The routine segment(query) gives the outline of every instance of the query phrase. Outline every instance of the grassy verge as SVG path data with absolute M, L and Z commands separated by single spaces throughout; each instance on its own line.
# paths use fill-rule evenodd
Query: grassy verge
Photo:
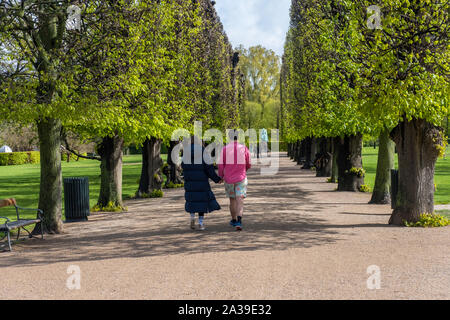
M 450 210 L 440 210 L 436 211 L 436 214 L 442 215 L 450 219 Z
M 18 166 L 0 166 L 0 199 L 15 197 L 19 206 L 35 208 L 38 206 L 40 171 L 40 165 L 22 165 Z M 90 205 L 91 207 L 95 205 L 98 198 L 100 187 L 100 162 L 95 160 L 88 160 L 77 162 L 73 161 L 68 163 L 63 161 L 62 168 L 63 177 L 89 177 Z M 123 197 L 127 198 L 134 195 L 137 190 L 141 171 L 141 155 L 132 155 L 123 157 Z M 0 216 L 4 216 L 15 219 L 15 212 L 14 208 L 0 208 Z M 162 155 L 163 160 L 167 161 L 167 155 Z
M 436 165 L 435 176 L 435 183 L 437 187 L 437 191 L 435 193 L 435 204 L 446 204 L 450 203 L 450 146 L 446 152 L 446 158 L 439 158 Z M 374 185 L 375 179 L 377 162 L 378 152 L 378 147 L 376 150 L 372 147 L 364 147 L 363 150 L 363 166 L 366 171 L 365 184 L 369 185 L 372 190 Z M 397 159 L 396 155 L 396 168 L 398 168 Z

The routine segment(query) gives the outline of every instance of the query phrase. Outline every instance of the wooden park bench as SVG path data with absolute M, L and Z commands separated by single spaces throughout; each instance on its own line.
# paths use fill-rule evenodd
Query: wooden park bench
M 20 236 L 20 231 L 21 229 L 25 230 L 28 234 L 30 239 L 33 237 L 32 233 L 25 228 L 26 226 L 43 222 L 43 214 L 42 210 L 38 209 L 23 208 L 21 207 L 15 206 L 17 217 L 17 221 L 11 221 L 9 218 L 0 216 L 0 220 L 1 219 L 7 220 L 2 224 L 0 222 L 0 233 L 6 233 L 0 240 L 0 241 L 7 237 L 8 242 L 9 250 L 12 251 L 11 242 L 11 231 L 17 229 L 18 234 L 17 235 L 17 241 Z M 33 211 L 37 212 L 37 218 L 33 219 L 21 219 L 19 211 Z M 41 237 L 43 240 L 43 229 L 41 226 Z

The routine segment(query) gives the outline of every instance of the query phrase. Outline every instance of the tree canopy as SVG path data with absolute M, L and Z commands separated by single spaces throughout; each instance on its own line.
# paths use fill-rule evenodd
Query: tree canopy
M 195 120 L 204 120 L 206 126 L 222 128 L 233 127 L 239 122 L 239 111 L 243 93 L 237 57 L 231 47 L 211 1 L 207 0 L 190 1 L 170 0 L 153 1 L 149 0 L 91 1 L 55 1 L 31 0 L 27 1 L 3 1 L 0 5 L 0 115 L 3 119 L 24 125 L 36 122 L 39 135 L 41 155 L 41 190 L 40 205 L 46 214 L 45 228 L 56 233 L 61 230 L 61 177 L 59 148 L 61 143 L 61 132 L 74 131 L 82 137 L 104 144 L 113 139 L 120 149 L 124 141 L 140 144 L 151 138 L 168 141 L 173 130 L 180 128 L 192 129 Z M 111 155 L 119 154 L 122 150 L 116 150 Z M 102 170 L 109 166 L 102 163 Z
M 237 49 L 241 56 L 240 66 L 244 76 L 245 86 L 245 103 L 241 115 L 241 126 L 245 128 L 266 127 L 278 127 L 279 107 L 280 71 L 281 64 L 280 57 L 276 55 L 274 51 L 265 48 L 259 45 L 251 47 L 247 49 L 241 45 Z
M 283 70 L 283 88 L 285 92 L 283 100 L 287 140 L 310 136 L 336 136 L 355 133 L 371 133 L 380 131 L 384 127 L 392 128 L 405 119 L 421 118 L 439 126 L 448 112 L 449 82 L 448 23 L 448 3 L 441 1 L 381 1 L 378 5 L 381 11 L 380 28 L 372 28 L 370 24 L 373 12 L 368 9 L 371 5 L 370 1 L 358 1 L 354 2 L 334 0 L 322 2 L 293 0 L 291 8 L 291 26 L 286 39 Z

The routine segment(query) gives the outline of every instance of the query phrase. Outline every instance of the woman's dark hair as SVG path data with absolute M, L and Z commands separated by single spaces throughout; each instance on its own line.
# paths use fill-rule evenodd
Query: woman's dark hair
M 198 137 L 194 135 L 192 135 L 191 138 L 191 144 L 199 144 L 203 146 L 204 148 L 205 144 L 204 141 Z

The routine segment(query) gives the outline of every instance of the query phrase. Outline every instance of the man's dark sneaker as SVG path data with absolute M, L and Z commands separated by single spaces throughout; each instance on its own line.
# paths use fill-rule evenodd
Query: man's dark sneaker
M 237 231 L 241 231 L 242 229 L 242 222 L 236 222 L 235 225 Z
M 236 225 L 237 221 L 235 220 L 231 220 L 229 224 L 231 225 L 229 226 L 236 227 Z

